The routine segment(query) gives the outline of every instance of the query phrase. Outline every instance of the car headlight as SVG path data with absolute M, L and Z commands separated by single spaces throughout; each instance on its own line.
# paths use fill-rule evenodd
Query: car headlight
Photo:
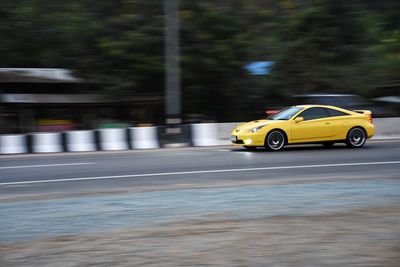
M 254 133 L 259 131 L 260 130 L 264 127 L 268 125 L 266 124 L 267 125 L 262 125 L 254 128 L 249 131 L 250 133 Z

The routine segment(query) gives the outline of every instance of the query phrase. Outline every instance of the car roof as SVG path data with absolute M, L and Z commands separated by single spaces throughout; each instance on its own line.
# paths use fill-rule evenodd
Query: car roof
M 315 107 L 330 108 L 338 110 L 342 110 L 351 111 L 351 110 L 344 109 L 340 107 L 329 105 L 325 105 L 311 104 L 307 104 L 305 105 L 296 105 L 296 107 L 308 108 Z
M 293 97 L 336 97 L 353 96 L 357 96 L 354 94 L 333 94 L 319 93 L 316 93 L 312 94 L 305 94 L 293 95 Z
M 296 107 L 308 108 L 311 107 L 335 107 L 333 106 L 327 105 L 311 104 L 305 104 L 303 105 L 296 105 Z

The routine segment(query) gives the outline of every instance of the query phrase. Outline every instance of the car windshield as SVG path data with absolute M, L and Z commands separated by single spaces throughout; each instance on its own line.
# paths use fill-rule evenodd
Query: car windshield
M 267 118 L 267 119 L 272 120 L 288 120 L 294 116 L 297 113 L 304 108 L 293 106 L 295 107 L 290 107 L 282 110 L 275 114 L 274 114 Z

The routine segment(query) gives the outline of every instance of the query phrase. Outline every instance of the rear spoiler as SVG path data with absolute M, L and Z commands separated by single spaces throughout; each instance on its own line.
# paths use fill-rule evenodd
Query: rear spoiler
M 366 115 L 372 115 L 372 112 L 369 110 L 353 110 L 351 111 Z
M 369 122 L 373 123 L 372 122 L 372 112 L 369 110 L 353 110 L 353 112 L 359 113 L 364 115 L 368 117 Z

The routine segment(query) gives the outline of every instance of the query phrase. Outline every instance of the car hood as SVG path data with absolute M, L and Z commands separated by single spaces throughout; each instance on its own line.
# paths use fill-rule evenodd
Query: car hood
M 280 121 L 276 120 L 269 120 L 265 119 L 263 120 L 259 120 L 251 121 L 240 125 L 235 129 L 246 130 L 250 130 L 259 126 L 265 125 L 274 124 Z

